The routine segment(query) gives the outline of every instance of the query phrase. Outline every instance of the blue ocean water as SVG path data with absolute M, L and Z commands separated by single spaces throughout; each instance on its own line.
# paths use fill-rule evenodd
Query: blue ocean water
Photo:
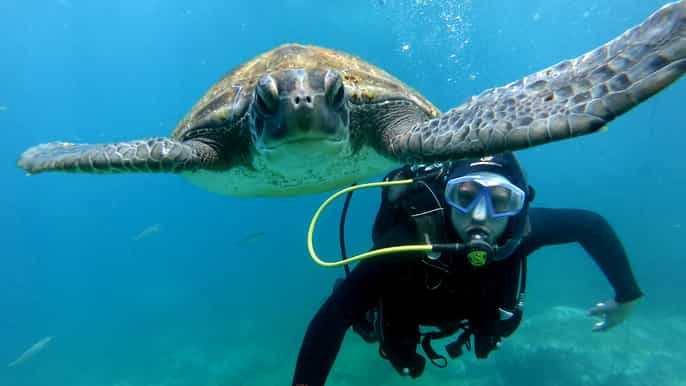
M 210 85 L 235 66 L 281 43 L 296 42 L 321 45 L 355 54 L 395 75 L 445 110 L 490 87 L 500 86 L 567 58 L 575 57 L 609 40 L 638 23 L 666 2 L 657 0 L 579 1 L 505 1 L 357 0 L 337 3 L 294 0 L 255 2 L 122 0 L 118 2 L 3 0 L 0 9 L 0 123 L 4 145 L 0 157 L 0 246 L 0 385 L 6 386 L 272 385 L 289 383 L 301 339 L 311 317 L 343 271 L 320 268 L 309 260 L 304 239 L 309 219 L 326 195 L 272 199 L 228 198 L 205 192 L 174 175 L 89 175 L 47 174 L 28 178 L 15 166 L 16 158 L 26 147 L 47 141 L 106 142 L 169 134 L 176 123 Z M 683 309 L 683 243 L 686 226 L 686 178 L 683 171 L 683 105 L 686 83 L 682 80 L 610 124 L 607 132 L 518 152 L 537 191 L 536 206 L 587 208 L 605 215 L 622 239 L 645 297 L 629 321 L 608 334 L 591 334 L 592 321 L 572 313 L 614 296 L 611 289 L 585 252 L 576 245 L 542 249 L 530 258 L 528 320 L 494 360 L 476 362 L 467 357 L 443 370 L 432 368 L 416 384 L 490 384 L 579 385 L 676 384 L 685 364 L 686 318 Z M 329 384 L 410 384 L 356 336 L 348 336 Z M 348 249 L 359 252 L 369 247 L 369 231 L 378 202 L 378 191 L 355 197 L 348 220 Z M 322 254 L 337 259 L 337 211 L 325 216 L 317 241 Z M 54 337 L 46 349 L 18 367 L 3 366 L 46 335 Z M 524 368 L 513 359 L 532 341 L 542 346 Z M 567 310 L 570 317 L 547 318 L 552 310 Z

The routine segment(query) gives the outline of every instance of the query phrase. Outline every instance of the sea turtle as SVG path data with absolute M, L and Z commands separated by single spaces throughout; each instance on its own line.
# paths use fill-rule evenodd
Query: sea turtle
M 46 171 L 107 173 L 120 172 L 163 172 L 184 174 L 194 183 L 211 191 L 229 195 L 260 196 L 278 196 L 317 193 L 380 174 L 395 164 L 403 162 L 432 162 L 493 154 L 507 150 L 516 150 L 597 131 L 607 123 L 668 86 L 686 71 L 686 0 L 682 0 L 663 7 L 643 22 L 610 42 L 573 60 L 567 60 L 502 87 L 487 90 L 443 114 L 422 96 L 386 72 L 356 57 L 330 49 L 292 44 L 284 45 L 262 54 L 233 70 L 211 88 L 182 120 L 169 138 L 154 138 L 109 144 L 76 144 L 56 142 L 31 147 L 18 158 L 18 166 L 33 174 Z

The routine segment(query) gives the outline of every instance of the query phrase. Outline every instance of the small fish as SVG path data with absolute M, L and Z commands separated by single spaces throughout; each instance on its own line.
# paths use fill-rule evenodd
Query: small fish
M 4 112 L 8 111 L 8 107 L 3 105 L 0 105 L 0 112 Z
M 236 244 L 242 246 L 249 244 L 254 243 L 263 239 L 265 235 L 265 232 L 259 231 L 260 232 L 255 232 L 247 235 L 237 241 Z
M 39 352 L 46 348 L 48 344 L 52 341 L 53 337 L 49 336 L 42 339 L 33 345 L 19 356 L 16 360 L 8 364 L 8 367 L 14 367 L 21 364 L 25 362 Z
M 159 224 L 154 224 L 144 229 L 139 233 L 138 234 L 131 237 L 131 240 L 136 241 L 143 240 L 148 238 L 154 235 L 160 231 L 161 229 L 161 225 Z

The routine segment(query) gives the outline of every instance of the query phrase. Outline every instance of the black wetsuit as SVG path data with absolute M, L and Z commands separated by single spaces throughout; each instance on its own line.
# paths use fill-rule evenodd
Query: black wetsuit
M 463 259 L 456 259 L 453 273 L 447 274 L 422 262 L 416 255 L 387 255 L 360 262 L 320 308 L 309 325 L 298 356 L 293 385 L 319 386 L 324 385 L 348 328 L 383 300 L 383 304 L 396 319 L 404 321 L 398 328 L 416 334 L 416 324 L 435 325 L 444 320 L 469 320 L 474 324 L 488 325 L 488 318 L 497 319 L 496 308 L 483 308 L 483 304 L 512 304 L 517 295 L 515 289 L 519 279 L 519 261 L 541 247 L 548 245 L 578 242 L 590 254 L 615 290 L 615 300 L 619 302 L 631 301 L 642 296 L 632 272 L 625 252 L 617 236 L 603 217 L 590 211 L 571 209 L 530 208 L 529 212 L 530 230 L 512 256 L 502 261 L 491 263 L 484 267 L 472 267 Z M 408 243 L 409 229 L 399 226 L 386 233 L 382 241 L 377 241 L 374 248 Z M 419 338 L 415 336 L 410 341 L 413 353 Z M 434 286 L 441 280 L 440 286 L 433 290 L 427 289 Z

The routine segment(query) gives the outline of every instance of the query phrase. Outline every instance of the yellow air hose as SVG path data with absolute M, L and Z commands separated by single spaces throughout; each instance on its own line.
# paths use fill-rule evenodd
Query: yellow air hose
M 355 190 L 369 188 L 408 184 L 414 183 L 414 179 L 404 179 L 406 180 L 385 181 L 362 184 L 348 187 L 335 193 L 322 203 L 313 216 L 310 223 L 307 236 L 308 248 L 311 258 L 320 266 L 329 268 L 338 267 L 360 261 L 364 259 L 386 254 L 409 252 L 429 252 L 436 249 L 430 244 L 408 245 L 388 247 L 370 251 L 343 260 L 332 262 L 321 260 L 317 255 L 314 249 L 313 242 L 313 236 L 315 227 L 318 220 L 324 210 L 329 204 L 342 195 Z

